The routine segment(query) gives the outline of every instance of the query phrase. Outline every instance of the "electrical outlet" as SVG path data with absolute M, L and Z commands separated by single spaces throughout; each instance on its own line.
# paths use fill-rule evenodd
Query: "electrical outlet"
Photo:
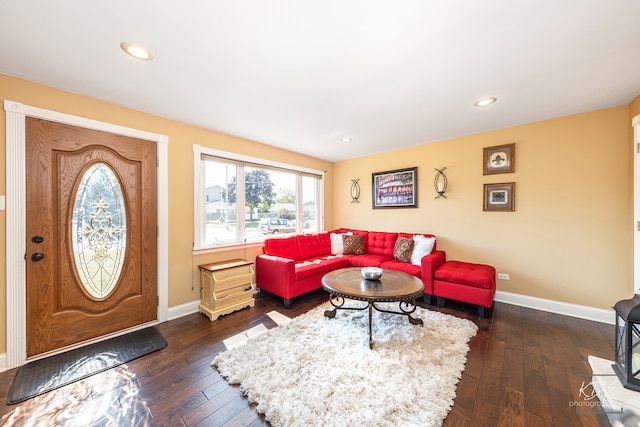
M 510 280 L 509 274 L 502 273 L 498 273 L 498 279 L 505 280 Z

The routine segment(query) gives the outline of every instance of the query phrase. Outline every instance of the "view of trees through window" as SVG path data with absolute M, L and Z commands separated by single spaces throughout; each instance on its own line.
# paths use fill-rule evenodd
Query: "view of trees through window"
M 318 231 L 318 196 L 320 178 L 299 172 L 249 165 L 224 159 L 206 157 L 203 161 L 204 165 L 205 197 L 205 222 L 202 232 L 201 246 L 213 246 L 243 242 L 259 241 L 270 235 L 282 233 L 307 232 Z

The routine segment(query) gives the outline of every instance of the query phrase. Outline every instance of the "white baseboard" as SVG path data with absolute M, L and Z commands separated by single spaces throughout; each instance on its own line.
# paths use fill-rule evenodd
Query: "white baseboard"
M 196 313 L 200 310 L 198 307 L 200 303 L 200 300 L 194 301 L 177 306 L 171 307 L 168 310 L 168 320 L 172 320 L 189 314 Z
M 500 302 L 539 310 L 573 317 L 596 321 L 608 324 L 615 324 L 615 311 L 574 304 L 519 294 L 501 291 L 496 291 L 494 300 Z M 197 300 L 174 307 L 168 308 L 168 319 L 172 320 L 190 314 L 198 312 L 198 306 L 201 300 Z
M 1 354 L 0 355 L 0 372 L 3 372 L 7 370 L 7 354 L 5 353 Z
M 595 321 L 608 324 L 615 324 L 615 311 L 602 309 L 540 298 L 500 291 L 496 291 L 494 298 L 495 301 L 554 313 L 579 318 Z

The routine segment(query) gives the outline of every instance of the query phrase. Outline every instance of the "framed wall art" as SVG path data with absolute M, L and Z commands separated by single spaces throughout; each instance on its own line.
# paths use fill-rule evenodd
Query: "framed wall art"
M 372 209 L 387 208 L 413 208 L 417 207 L 417 167 L 374 173 L 372 175 Z
M 515 143 L 484 148 L 483 175 L 515 172 Z
M 515 210 L 515 182 L 506 183 L 484 184 L 484 198 L 483 211 L 505 211 L 509 212 Z

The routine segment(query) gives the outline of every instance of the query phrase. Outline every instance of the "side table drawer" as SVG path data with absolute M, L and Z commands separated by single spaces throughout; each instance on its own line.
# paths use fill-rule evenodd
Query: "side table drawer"
M 224 291 L 231 289 L 238 288 L 242 287 L 246 285 L 252 286 L 253 278 L 254 277 L 253 272 L 250 272 L 245 274 L 241 274 L 221 279 L 217 274 L 213 273 L 213 280 L 215 283 L 216 293 Z

